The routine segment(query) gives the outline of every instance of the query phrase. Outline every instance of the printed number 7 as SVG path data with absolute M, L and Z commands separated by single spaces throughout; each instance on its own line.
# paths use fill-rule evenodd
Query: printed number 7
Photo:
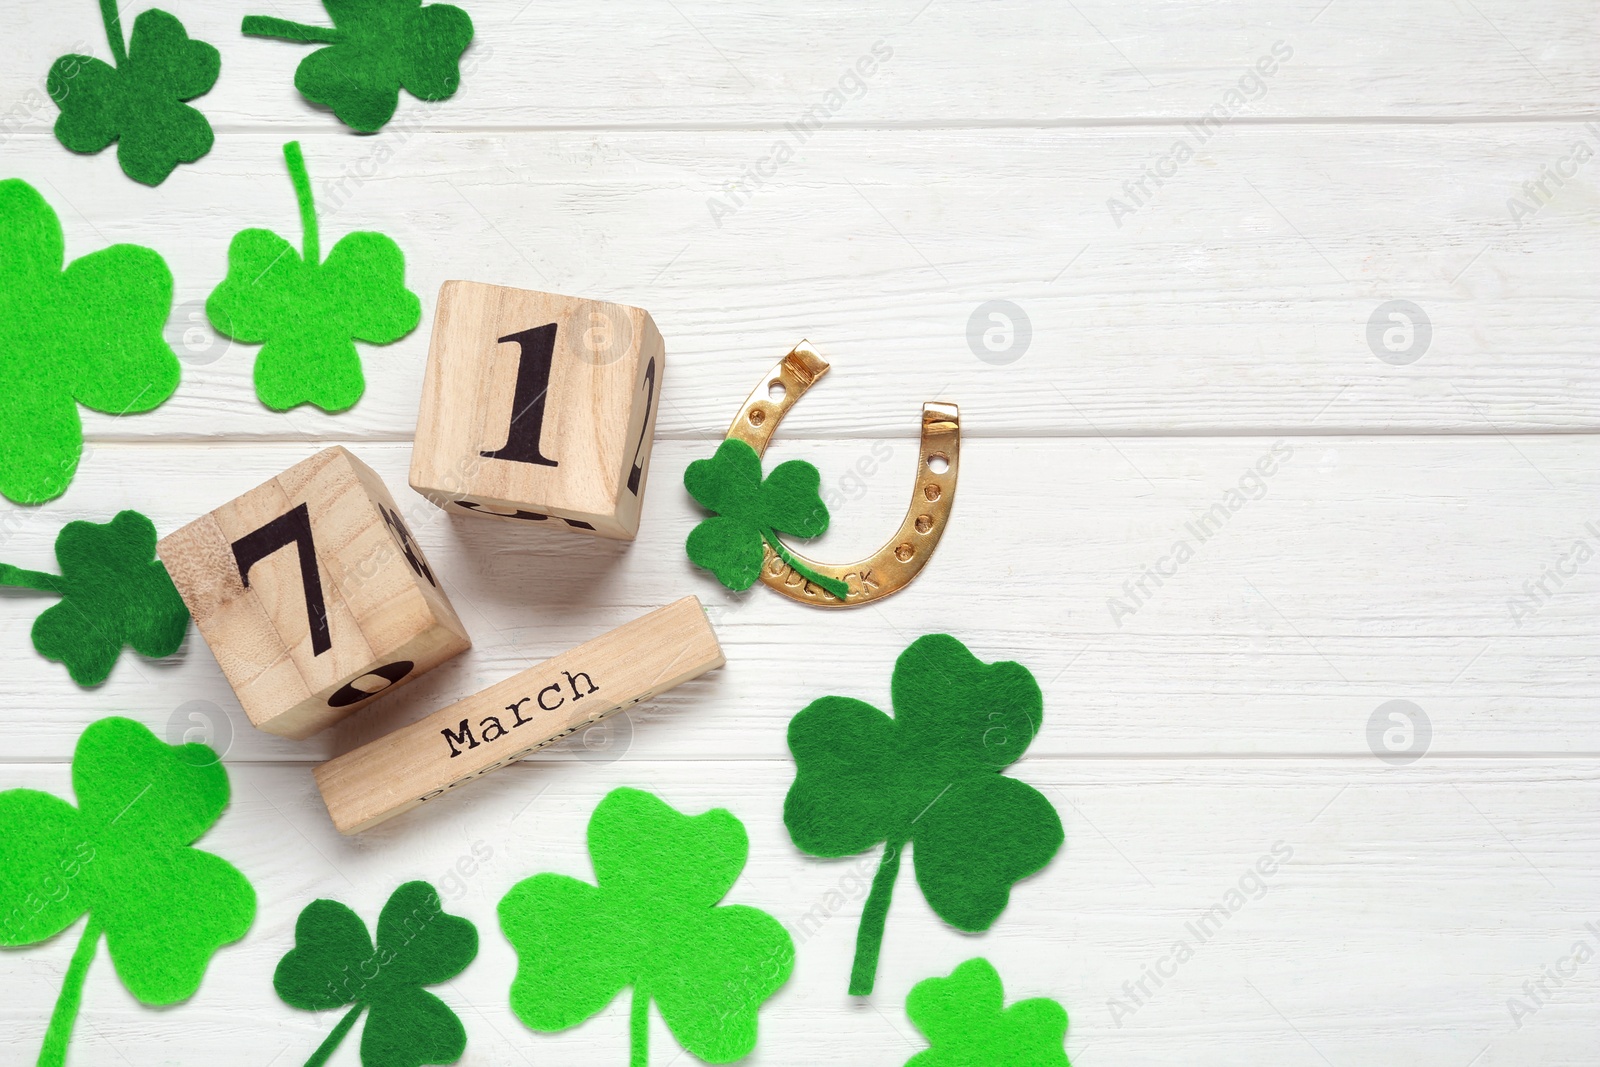
M 297 548 L 314 656 L 331 649 L 331 638 L 324 597 L 319 575 L 307 504 L 303 503 L 231 544 L 243 586 L 250 586 L 249 571 L 254 564 L 281 548 L 295 543 Z

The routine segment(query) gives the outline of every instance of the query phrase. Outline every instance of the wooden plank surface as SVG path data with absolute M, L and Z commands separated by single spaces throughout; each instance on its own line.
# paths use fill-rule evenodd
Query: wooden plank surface
M 471 0 L 477 32 L 458 97 L 436 105 L 407 99 L 383 134 L 356 138 L 291 88 L 306 47 L 239 36 L 246 12 L 320 22 L 320 4 L 163 4 L 223 52 L 222 81 L 200 104 L 219 132 L 214 151 L 153 191 L 126 180 L 111 153 L 76 158 L 54 142 L 42 77 L 59 53 L 107 53 L 93 5 L 14 0 L 0 47 L 0 176 L 29 179 L 61 213 L 69 256 L 125 240 L 158 248 L 177 279 L 169 334 L 185 364 L 179 392 L 155 413 L 122 419 L 84 414 L 90 449 L 68 494 L 39 509 L 0 504 L 0 561 L 48 570 L 59 526 L 137 507 L 165 534 L 331 444 L 345 444 L 383 477 L 475 642 L 472 650 L 305 743 L 253 731 L 199 637 L 160 663 L 126 656 L 103 687 L 81 691 L 28 647 L 28 626 L 48 599 L 0 590 L 0 784 L 67 792 L 72 747 L 87 722 L 126 713 L 170 740 L 207 739 L 226 752 L 235 799 L 204 845 L 234 860 L 258 888 L 262 911 L 249 937 L 221 952 L 194 1000 L 170 1011 L 138 1007 L 100 956 L 91 969 L 71 1064 L 303 1063 L 336 1020 L 291 1011 L 269 989 L 301 906 L 325 895 L 372 917 L 398 881 L 425 877 L 481 929 L 480 960 L 439 992 L 467 1022 L 466 1065 L 626 1063 L 625 1004 L 560 1037 L 529 1033 L 506 1005 L 515 960 L 493 910 L 514 881 L 547 869 L 589 877 L 583 826 L 609 788 L 641 785 L 689 812 L 726 805 L 750 830 L 751 861 L 730 899 L 763 907 L 802 933 L 794 977 L 765 1011 L 754 1064 L 902 1063 L 922 1046 L 902 1009 L 908 988 L 977 954 L 994 960 L 1012 997 L 1054 996 L 1068 1009 L 1073 1064 L 1405 1064 L 1427 1067 L 1588 1067 L 1600 1052 L 1600 777 L 1600 611 L 1600 303 L 1600 19 L 1579 0 L 1319 0 L 821 3 L 793 9 L 756 0 Z M 1045 790 L 1063 816 L 1067 846 L 986 936 L 960 935 L 936 919 L 903 871 L 873 998 L 844 996 L 856 920 L 876 856 L 827 863 L 798 855 L 781 827 L 788 717 L 820 694 L 847 694 L 887 708 L 895 654 L 928 631 L 955 632 L 982 658 L 1023 661 L 1045 690 L 1045 723 L 1015 774 Z M 450 277 L 581 295 L 644 307 L 661 327 L 669 363 L 640 538 L 627 545 L 447 516 L 405 488 L 435 295 Z M 835 369 L 787 418 L 769 456 L 817 463 L 834 526 L 806 552 L 826 561 L 870 553 L 904 516 L 922 401 L 959 403 L 966 439 L 954 518 L 929 568 L 905 593 L 858 612 L 813 613 L 759 588 L 736 597 L 687 564 L 681 545 L 701 514 L 680 486 L 769 366 L 807 337 Z M 343 839 L 322 807 L 311 768 L 688 593 L 704 600 L 729 663 L 404 819 Z M 425 309 L 421 328 L 393 346 L 362 349 L 369 390 L 348 414 L 267 411 L 249 385 L 255 348 L 215 337 L 201 312 L 237 230 L 260 225 L 298 242 L 298 213 L 279 149 L 300 139 L 316 189 L 325 246 L 354 229 L 392 234 Z M 25 1058 L 37 1046 L 75 938 L 0 954 L 0 1026 Z M 1176 944 L 1233 889 L 1246 901 L 1171 974 Z M 654 1018 L 652 1064 L 673 1063 L 678 1047 Z M 1291 854 L 1258 889 L 1250 874 L 1276 848 Z M 360 1062 L 348 1039 L 331 1067 Z

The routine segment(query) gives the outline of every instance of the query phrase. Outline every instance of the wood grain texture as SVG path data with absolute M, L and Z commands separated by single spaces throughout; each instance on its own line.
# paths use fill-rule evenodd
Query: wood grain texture
M 84 412 L 91 440 L 211 438 L 221 424 L 232 438 L 409 440 L 415 429 L 435 293 L 451 277 L 590 296 L 649 309 L 674 361 L 658 434 L 674 439 L 720 432 L 752 382 L 803 337 L 815 343 L 836 369 L 784 426 L 788 438 L 898 434 L 924 399 L 960 402 L 969 435 L 1453 432 L 1478 434 L 1600 428 L 1596 357 L 1600 163 L 1588 163 L 1531 216 L 1513 219 L 1506 203 L 1582 143 L 1600 151 L 1600 128 L 1574 123 L 1496 123 L 1440 126 L 1357 125 L 1223 128 L 1159 190 L 1145 176 L 1185 134 L 1182 128 L 825 131 L 749 196 L 736 213 L 713 220 L 707 202 L 773 148 L 766 131 L 390 134 L 371 141 L 335 134 L 302 135 L 327 242 L 356 229 L 390 233 L 407 254 L 407 282 L 426 306 L 421 328 L 390 347 L 360 346 L 370 385 L 348 414 L 265 410 L 250 390 L 256 348 L 213 336 L 204 322 L 203 301 L 225 272 L 229 238 L 246 225 L 293 231 L 296 203 L 275 162 L 282 135 L 233 134 L 162 193 L 127 182 L 110 156 L 74 158 L 46 135 L 18 137 L 5 147 L 8 172 L 33 180 L 62 214 L 70 256 L 116 241 L 146 242 L 167 256 L 178 287 L 170 334 L 187 359 L 179 392 L 151 414 L 119 418 Z M 1368 328 L 1380 306 L 1400 298 L 1421 306 L 1432 331 L 1416 362 L 1398 367 L 1378 358 Z M 984 361 L 968 336 L 975 312 L 996 298 L 1014 302 L 1031 322 L 1031 341 L 1007 366 Z M 1134 214 L 1113 220 L 1106 203 L 1138 179 L 1154 194 Z
M 473 516 L 517 522 L 549 522 L 553 528 L 631 541 L 637 532 L 666 366 L 664 342 L 648 311 L 592 299 L 449 279 L 440 286 L 409 472 L 410 487 L 441 506 Z
M 605 633 L 316 768 L 315 778 L 333 823 L 344 835 L 363 832 L 421 805 L 455 795 L 454 791 L 622 711 L 724 665 L 725 658 L 701 604 L 691 595 Z
M 42 78 L 57 54 L 107 54 L 93 6 L 13 0 L 0 46 L 0 176 L 27 178 L 60 210 L 70 257 L 125 240 L 158 248 L 177 279 L 169 336 L 185 362 L 178 394 L 154 413 L 120 420 L 85 412 L 89 451 L 68 494 L 38 510 L 0 505 L 0 560 L 47 568 L 60 524 L 140 508 L 165 534 L 331 444 L 344 444 L 382 476 L 475 643 L 471 650 L 318 736 L 296 743 L 252 729 L 199 636 L 164 662 L 125 656 L 104 686 L 82 691 L 28 648 L 28 627 L 48 599 L 0 592 L 0 784 L 68 792 L 71 747 L 87 722 L 126 713 L 170 740 L 208 740 L 227 752 L 235 799 L 204 845 L 237 862 L 259 889 L 262 913 L 247 939 L 222 951 L 193 1001 L 164 1012 L 136 1006 L 101 955 L 90 971 L 73 1064 L 303 1063 L 336 1020 L 289 1010 L 269 990 L 300 908 L 319 895 L 347 901 L 370 921 L 399 881 L 425 877 L 481 928 L 481 958 L 440 993 L 466 1020 L 466 1065 L 626 1063 L 626 1004 L 560 1036 L 531 1034 L 508 1011 L 514 956 L 496 928 L 494 905 L 516 880 L 547 869 L 589 878 L 583 828 L 596 802 L 618 784 L 651 788 L 688 812 L 726 805 L 750 830 L 751 860 L 729 900 L 763 906 L 797 931 L 797 971 L 764 1014 L 755 1064 L 902 1063 L 923 1045 L 902 1010 L 910 986 L 980 953 L 997 963 L 1010 997 L 1054 996 L 1068 1008 L 1073 1064 L 1589 1067 L 1600 1053 L 1593 1003 L 1600 990 L 1600 892 L 1600 611 L 1600 350 L 1599 19 L 1581 0 L 1317 0 L 821 3 L 790 9 L 757 0 L 463 0 L 478 29 L 454 100 L 402 105 L 382 135 L 355 138 L 292 89 L 306 47 L 239 36 L 246 12 L 319 22 L 321 5 L 163 3 L 224 54 L 221 81 L 199 104 L 218 129 L 215 149 L 153 191 L 126 180 L 110 152 L 77 158 L 54 142 Z M 1014 774 L 1046 791 L 1062 814 L 1068 843 L 986 936 L 959 935 L 938 921 L 902 871 L 875 997 L 844 996 L 857 918 L 876 855 L 826 863 L 798 855 L 781 827 L 788 717 L 831 692 L 888 707 L 893 658 L 920 633 L 953 631 L 983 659 L 1018 658 L 1044 688 L 1045 723 Z M 451 517 L 404 489 L 439 284 L 455 277 L 648 307 L 671 352 L 649 496 L 631 545 Z M 903 517 L 922 401 L 959 403 L 965 438 L 959 502 L 926 573 L 883 605 L 823 616 L 758 589 L 736 597 L 687 564 L 681 545 L 701 514 L 680 487 L 685 465 L 710 453 L 752 383 L 804 336 L 835 370 L 786 420 L 769 456 L 817 463 L 834 525 L 805 551 L 842 560 L 872 551 Z M 728 666 L 576 735 L 441 804 L 346 839 L 328 821 L 312 768 L 689 592 L 704 598 Z M 234 233 L 250 225 L 295 233 L 296 205 L 279 156 L 291 136 L 304 144 L 327 242 L 356 229 L 393 234 L 426 309 L 422 327 L 392 347 L 362 347 L 369 389 L 348 414 L 266 411 L 250 384 L 255 348 L 214 336 L 202 311 Z M 0 956 L 0 1023 L 14 1048 L 36 1048 L 75 934 Z M 1425 758 L 1401 764 L 1385 741 L 1399 699 Z M 1173 973 L 1176 946 L 1198 922 L 1218 926 Z M 655 1016 L 652 1063 L 678 1051 Z M 331 1067 L 359 1063 L 349 1039 Z
M 902 0 L 872 5 L 832 0 L 790 10 L 753 0 L 619 0 L 599 8 L 582 0 L 481 0 L 469 6 L 477 36 L 463 59 L 463 85 L 452 100 L 429 106 L 404 95 L 397 119 L 446 128 L 781 125 L 839 94 L 838 120 L 887 126 L 1115 122 L 1196 117 L 1215 105 L 1276 41 L 1286 42 L 1294 55 L 1250 102 L 1249 114 L 1262 118 L 1345 117 L 1455 119 L 1480 116 L 1593 115 L 1600 82 L 1600 28 L 1583 0 L 1548 0 L 1533 7 L 1510 0 L 1422 0 L 1402 5 L 1373 0 L 1240 0 L 1222 7 L 1176 1 L 1136 10 L 1114 0 L 1077 0 L 1064 6 L 1016 0 Z M 322 8 L 311 0 L 219 6 L 200 0 L 167 0 L 192 34 L 219 47 L 225 56 L 219 83 L 201 104 L 225 132 L 238 126 L 338 130 L 333 115 L 306 103 L 293 88 L 294 71 L 313 46 L 239 37 L 241 14 L 270 14 L 326 26 Z M 28 99 L 57 55 L 79 50 L 105 58 L 108 50 L 93 10 L 64 12 L 51 0 L 12 0 L 14 32 L 0 43 L 0 99 Z M 868 76 L 846 78 L 875 47 L 889 53 Z M 32 128 L 54 121 L 46 98 Z

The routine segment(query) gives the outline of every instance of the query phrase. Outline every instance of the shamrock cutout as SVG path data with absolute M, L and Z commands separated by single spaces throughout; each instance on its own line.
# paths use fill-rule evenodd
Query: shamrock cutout
M 916 639 L 897 659 L 891 684 L 894 718 L 861 701 L 837 696 L 821 697 L 794 716 L 788 728 L 788 744 L 796 764 L 796 778 L 785 799 L 784 820 L 794 844 L 809 854 L 826 857 L 853 855 L 881 841 L 887 842 L 860 921 L 849 992 L 864 996 L 872 991 L 884 924 L 904 847 L 913 841 L 916 879 L 931 908 L 948 923 L 968 933 L 986 930 L 1005 909 L 1013 883 L 1044 868 L 1064 841 L 1060 819 L 1048 800 L 1031 786 L 999 773 L 1021 756 L 1042 723 L 1042 695 L 1030 671 L 1015 662 L 982 663 L 954 637 L 937 633 Z
M 245 35 L 327 44 L 302 60 L 296 71 L 295 86 L 306 99 L 331 107 L 339 121 L 359 132 L 376 132 L 390 120 L 397 108 L 400 88 L 425 101 L 446 100 L 454 94 L 460 82 L 459 60 L 473 37 L 473 24 L 465 11 L 448 4 L 422 5 L 421 0 L 323 0 L 334 27 L 315 27 L 267 16 L 245 16 L 241 29 Z
M 962 963 L 947 977 L 928 978 L 914 986 L 907 997 L 906 1012 L 932 1047 L 912 1057 L 904 1067 L 1071 1067 L 1063 1047 L 1069 1019 L 1060 1004 L 1048 998 L 1027 999 L 1005 1007 L 1001 979 L 989 961 L 978 957 Z
M 596 807 L 588 826 L 588 843 L 598 885 L 547 872 L 517 883 L 498 905 L 502 929 L 518 954 L 519 968 L 511 990 L 512 1009 L 533 1030 L 550 1032 L 571 1028 L 598 1013 L 626 987 L 631 986 L 631 1064 L 647 1064 L 649 1004 L 653 998 L 669 1028 L 685 1049 L 706 1062 L 725 1063 L 739 1059 L 755 1048 L 758 1009 L 788 978 L 794 963 L 794 944 L 783 926 L 767 913 L 745 905 L 719 905 L 746 863 L 749 841 L 740 820 L 720 807 L 691 818 L 650 793 L 618 787 Z
M 336 243 L 324 262 L 320 258 L 319 233 L 311 188 L 299 142 L 288 142 L 283 150 L 297 195 L 303 228 L 303 253 L 297 253 L 287 241 L 266 229 L 247 229 L 236 234 L 229 247 L 229 273 L 207 299 L 206 313 L 217 332 L 247 343 L 264 343 L 255 363 L 254 378 L 258 396 L 267 407 L 280 412 L 307 402 L 332 413 L 352 407 L 364 392 L 365 380 L 353 339 L 387 345 L 410 333 L 421 320 L 420 298 L 404 287 L 404 255 L 392 239 L 376 232 L 350 232 Z
M 79 738 L 71 767 L 78 807 L 47 793 L 21 788 L 0 792 L 0 945 L 29 945 L 51 938 L 89 913 L 45 1035 L 38 1064 L 58 1067 L 64 1062 L 87 971 L 103 934 L 117 975 L 137 1000 L 150 1005 L 174 1004 L 193 995 L 214 952 L 244 935 L 256 913 L 256 893 L 238 869 L 216 855 L 190 847 L 217 820 L 230 797 L 228 776 L 215 751 L 202 744 L 167 745 L 133 720 L 114 717 L 91 723 Z
M 736 438 L 724 439 L 712 458 L 693 461 L 685 470 L 684 485 L 699 504 L 715 515 L 698 524 L 688 537 L 687 553 L 694 564 L 713 573 L 725 586 L 738 592 L 749 588 L 759 576 L 767 545 L 799 575 L 843 601 L 849 592 L 846 583 L 818 575 L 791 555 L 777 537 L 779 531 L 803 538 L 819 537 L 829 526 L 829 511 L 819 495 L 820 475 L 814 465 L 797 459 L 781 463 L 763 480 L 760 457 L 748 443 Z
M 319 1011 L 353 1005 L 306 1063 L 306 1067 L 319 1067 L 326 1062 L 365 1009 L 371 1010 L 362 1035 L 360 1051 L 363 1067 L 405 1067 L 455 1063 L 465 1050 L 466 1032 L 458 1017 L 445 1003 L 422 987 L 445 982 L 462 972 L 478 953 L 478 930 L 468 919 L 444 913 L 436 890 L 424 881 L 412 881 L 397 887 L 379 914 L 376 949 L 361 918 L 345 904 L 318 898 L 302 910 L 296 924 L 296 945 L 278 962 L 273 985 L 281 999 L 300 1010 Z
M 82 427 L 75 403 L 115 415 L 150 410 L 166 400 L 177 388 L 180 364 L 162 334 L 172 301 L 172 277 L 162 257 L 148 248 L 118 244 L 79 258 L 64 268 L 64 237 L 57 215 L 33 187 L 19 179 L 0 180 L 0 494 L 21 504 L 41 503 L 60 495 L 71 481 L 82 452 Z
M 32 628 L 33 645 L 45 658 L 66 664 L 71 678 L 81 686 L 93 686 L 105 681 L 125 644 L 150 659 L 175 653 L 186 635 L 190 615 L 162 563 L 154 558 L 157 536 L 150 519 L 131 509 L 118 514 L 108 524 L 74 521 L 64 526 L 56 538 L 56 553 L 62 576 L 30 571 L 0 563 L 0 586 L 21 587 L 60 595 L 62 600 L 39 615 Z
M 59 142 L 73 152 L 95 154 L 118 141 L 118 161 L 126 176 L 151 187 L 161 184 L 180 162 L 195 162 L 210 151 L 215 137 L 206 117 L 185 103 L 210 91 L 220 72 L 220 55 L 212 45 L 190 39 L 183 25 L 175 16 L 158 9 L 146 10 L 135 19 L 130 44 L 125 48 L 116 0 L 99 0 L 102 16 L 115 67 L 95 58 L 76 54 L 59 57 L 49 71 L 45 87 L 62 112 L 53 128 Z

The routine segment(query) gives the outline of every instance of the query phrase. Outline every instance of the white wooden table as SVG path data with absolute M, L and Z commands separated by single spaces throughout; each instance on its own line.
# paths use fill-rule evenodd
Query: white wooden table
M 43 508 L 0 511 L 0 559 L 41 568 L 64 521 L 139 508 L 165 533 L 331 442 L 345 443 L 389 480 L 476 641 L 472 651 L 321 737 L 292 744 L 252 731 L 196 634 L 171 661 L 122 660 L 106 686 L 82 692 L 27 644 L 36 599 L 0 598 L 0 783 L 66 792 L 73 742 L 94 718 L 127 713 L 175 741 L 192 729 L 226 748 L 235 800 L 204 844 L 242 867 L 261 894 L 251 934 L 218 954 L 198 996 L 171 1011 L 138 1007 L 101 956 L 89 972 L 73 1064 L 301 1064 L 336 1020 L 284 1007 L 269 984 L 303 905 L 329 895 L 371 917 L 400 880 L 429 878 L 482 932 L 480 959 L 443 993 L 470 1031 L 465 1064 L 624 1064 L 627 1001 L 562 1036 L 527 1031 L 506 1006 L 515 960 L 493 909 L 515 880 L 545 869 L 590 876 L 583 829 L 597 799 L 621 783 L 653 789 L 684 810 L 729 806 L 750 829 L 752 858 L 732 896 L 795 923 L 863 868 L 800 856 L 781 827 L 788 717 L 827 692 L 886 704 L 893 657 L 919 633 L 949 630 L 985 659 L 1018 658 L 1046 689 L 1046 724 L 1016 774 L 1048 792 L 1062 813 L 1068 844 L 986 936 L 963 936 L 939 922 L 902 872 L 874 997 L 844 995 L 861 890 L 801 945 L 794 977 L 763 1013 L 756 1064 L 900 1064 L 923 1045 L 903 1013 L 908 988 L 977 954 L 996 962 L 1011 998 L 1049 994 L 1067 1006 L 1075 1065 L 1591 1065 L 1600 1049 L 1600 757 L 1600 558 L 1577 562 L 1576 542 L 1600 551 L 1600 258 L 1600 20 L 1581 0 L 1113 2 L 642 0 L 463 0 L 478 27 L 461 92 L 443 105 L 405 101 L 382 135 L 357 138 L 292 90 L 303 47 L 239 36 L 244 12 L 321 21 L 314 3 L 165 5 L 224 55 L 220 85 L 199 103 L 218 130 L 214 152 L 153 191 L 56 144 L 41 79 L 57 54 L 106 50 L 93 3 L 11 0 L 0 47 L 1 174 L 32 181 L 62 214 L 70 257 L 121 240 L 155 246 L 174 269 L 183 385 L 156 413 L 117 420 L 86 413 L 90 450 L 68 494 Z M 650 308 L 668 341 L 669 363 L 643 532 L 631 547 L 444 515 L 403 488 L 436 289 L 449 277 L 599 296 Z M 681 550 L 699 513 L 680 486 L 767 366 L 805 336 L 836 368 L 787 420 L 772 456 L 817 462 L 836 507 L 820 559 L 874 548 L 903 512 L 922 400 L 960 404 L 967 448 L 954 521 L 928 571 L 905 594 L 856 613 L 817 614 L 761 590 L 728 597 Z M 626 732 L 567 745 L 354 840 L 334 833 L 312 784 L 312 765 L 688 591 L 712 608 L 730 658 L 726 670 L 633 712 Z M 394 235 L 426 309 L 422 328 L 393 347 L 364 349 L 369 391 L 349 414 L 267 411 L 251 390 L 253 348 L 210 336 L 199 313 L 238 228 L 300 232 L 280 144 L 300 139 L 322 204 L 324 247 L 352 229 Z M 31 1061 L 75 939 L 0 954 L 5 1062 Z M 1179 965 L 1173 946 L 1277 845 L 1293 857 Z M 1425 758 L 1398 764 L 1383 747 L 1390 700 L 1411 701 L 1427 719 Z M 1244 503 L 1179 566 L 1169 558 L 1188 522 L 1238 487 Z M 986 302 L 1019 307 L 1031 331 L 989 337 Z M 673 1063 L 678 1048 L 656 1017 L 652 1063 Z M 1134 603 L 1123 588 L 1155 566 L 1170 572 Z M 1283 462 L 1257 485 L 1248 472 L 1276 447 Z

